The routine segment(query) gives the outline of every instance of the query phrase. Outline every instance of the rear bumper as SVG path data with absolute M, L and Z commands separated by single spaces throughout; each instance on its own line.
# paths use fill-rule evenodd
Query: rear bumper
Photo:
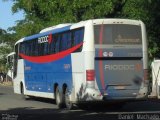
M 148 95 L 147 93 L 148 89 L 147 87 L 144 87 L 140 89 L 139 92 L 135 95 L 130 95 L 132 94 L 123 96 L 118 96 L 110 95 L 106 93 L 102 94 L 101 93 L 98 89 L 90 88 L 86 88 L 83 94 L 79 100 L 80 101 L 106 101 L 117 100 L 115 101 L 119 100 L 122 101 L 120 100 L 125 101 L 123 100 L 128 101 L 132 100 L 130 101 L 139 100 L 146 100 Z
M 103 96 L 101 95 L 100 91 L 93 88 L 86 88 L 83 93 L 82 95 L 81 93 L 81 97 L 80 95 L 78 99 L 79 103 L 81 101 L 87 101 L 85 102 L 90 101 L 102 101 L 103 100 Z
M 148 98 L 148 92 L 149 94 L 148 89 L 148 85 L 146 84 L 145 83 L 144 87 L 143 87 L 139 90 L 139 94 L 137 95 L 136 99 L 143 99 L 144 97 L 144 99 Z
M 125 102 L 134 101 L 140 101 L 147 100 L 147 97 L 143 97 L 139 98 L 135 97 L 120 97 L 108 98 L 108 96 L 103 96 L 103 100 L 106 101 L 127 101 Z

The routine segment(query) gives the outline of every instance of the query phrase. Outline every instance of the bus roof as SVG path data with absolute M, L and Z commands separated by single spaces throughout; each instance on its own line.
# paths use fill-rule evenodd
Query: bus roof
M 65 27 L 52 30 L 51 30 L 37 34 L 31 36 L 25 37 L 24 41 L 29 40 L 43 36 L 47 35 L 53 33 L 51 34 L 63 32 L 69 30 L 70 30 L 70 25 Z
M 63 32 L 71 29 L 70 28 L 71 25 L 70 25 L 68 26 L 67 26 L 60 28 L 52 30 L 51 30 L 44 32 L 36 34 L 26 37 L 23 38 L 19 40 L 14 44 L 16 44 L 20 42 L 32 40 L 32 39 L 44 36 L 52 33 L 52 34 L 57 33 Z
M 40 33 L 42 33 L 53 30 L 64 27 L 71 25 L 73 24 L 71 23 L 66 23 L 64 24 L 60 24 L 46 28 L 41 30 Z
M 71 23 L 61 24 L 54 26 L 46 28 L 40 31 L 40 33 L 36 34 L 26 37 L 23 38 L 19 40 L 14 44 L 16 44 L 20 42 L 31 40 L 35 38 L 41 37 L 46 35 L 51 34 L 58 33 L 70 30 L 71 29 L 75 29 L 80 27 L 85 26 L 85 24 L 89 21 L 91 20 L 87 20 L 85 21 L 81 21 L 77 23 L 73 23 L 73 24 Z M 108 19 L 91 19 L 94 25 L 95 24 L 102 24 L 102 22 L 105 23 L 105 22 L 109 23 L 118 24 L 137 24 L 137 25 L 142 23 L 142 21 L 138 20 L 125 19 L 121 19 L 117 18 L 119 19 L 113 18 L 115 19 L 110 18 L 106 18 Z

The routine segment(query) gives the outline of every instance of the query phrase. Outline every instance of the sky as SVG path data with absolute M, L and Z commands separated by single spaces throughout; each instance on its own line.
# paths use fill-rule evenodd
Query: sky
M 22 11 L 21 11 L 17 13 L 15 13 L 13 14 L 11 9 L 12 9 L 13 2 L 9 0 L 5 2 L 2 1 L 4 0 L 0 0 L 0 28 L 7 30 L 8 28 L 16 25 L 16 21 L 19 20 L 20 20 L 24 19 L 24 15 Z

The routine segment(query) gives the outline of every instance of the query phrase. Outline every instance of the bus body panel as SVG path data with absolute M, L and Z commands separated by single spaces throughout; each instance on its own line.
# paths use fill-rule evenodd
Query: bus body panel
M 144 24 L 140 21 L 131 20 L 117 19 L 113 20 L 107 19 L 105 20 L 95 20 L 94 22 L 95 50 L 95 75 L 97 83 L 102 95 L 103 95 L 105 99 L 128 99 L 145 98 L 147 94 L 147 85 L 143 85 L 146 83 L 144 70 L 148 68 L 147 65 L 147 57 L 146 36 Z
M 85 67 L 84 62 L 84 53 L 82 52 L 80 53 L 73 53 L 71 54 L 72 64 L 72 76 L 73 80 L 72 78 L 73 82 L 72 93 L 71 97 L 72 101 L 76 102 L 77 100 L 78 102 L 78 98 L 79 100 L 81 95 L 80 92 L 81 94 L 81 89 L 83 85 L 85 85 L 84 71 Z
M 22 82 L 25 87 L 24 76 L 24 61 L 22 60 L 18 60 L 17 63 L 17 76 L 14 78 L 13 83 L 14 88 L 14 92 L 18 94 L 21 94 L 20 83 Z M 24 90 L 24 92 L 25 92 L 25 91 Z
M 25 68 L 24 66 L 25 72 L 25 83 L 28 91 L 29 90 L 33 91 L 46 92 L 52 93 L 54 92 L 53 85 L 54 87 L 54 83 L 58 83 L 61 87 L 64 83 L 67 83 L 68 87 L 68 89 L 71 89 L 72 85 L 72 72 L 71 59 L 71 55 L 69 55 L 59 60 L 47 63 L 33 63 L 25 60 Z
M 142 83 L 143 77 L 143 72 L 142 65 L 143 67 L 142 61 L 138 60 L 101 60 L 97 60 L 95 61 L 96 75 L 96 79 L 97 81 L 102 94 L 106 92 L 108 95 L 107 97 L 112 99 L 118 97 L 136 97 L 139 92 L 140 87 Z M 101 61 L 102 63 L 102 69 L 101 66 Z

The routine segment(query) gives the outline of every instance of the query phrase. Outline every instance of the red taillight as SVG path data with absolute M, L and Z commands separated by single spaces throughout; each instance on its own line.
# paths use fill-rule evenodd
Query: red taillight
M 94 81 L 95 79 L 95 70 L 86 70 L 86 80 L 89 81 Z
M 148 77 L 149 73 L 148 75 L 148 69 L 144 69 L 144 80 L 149 80 L 149 75 Z

